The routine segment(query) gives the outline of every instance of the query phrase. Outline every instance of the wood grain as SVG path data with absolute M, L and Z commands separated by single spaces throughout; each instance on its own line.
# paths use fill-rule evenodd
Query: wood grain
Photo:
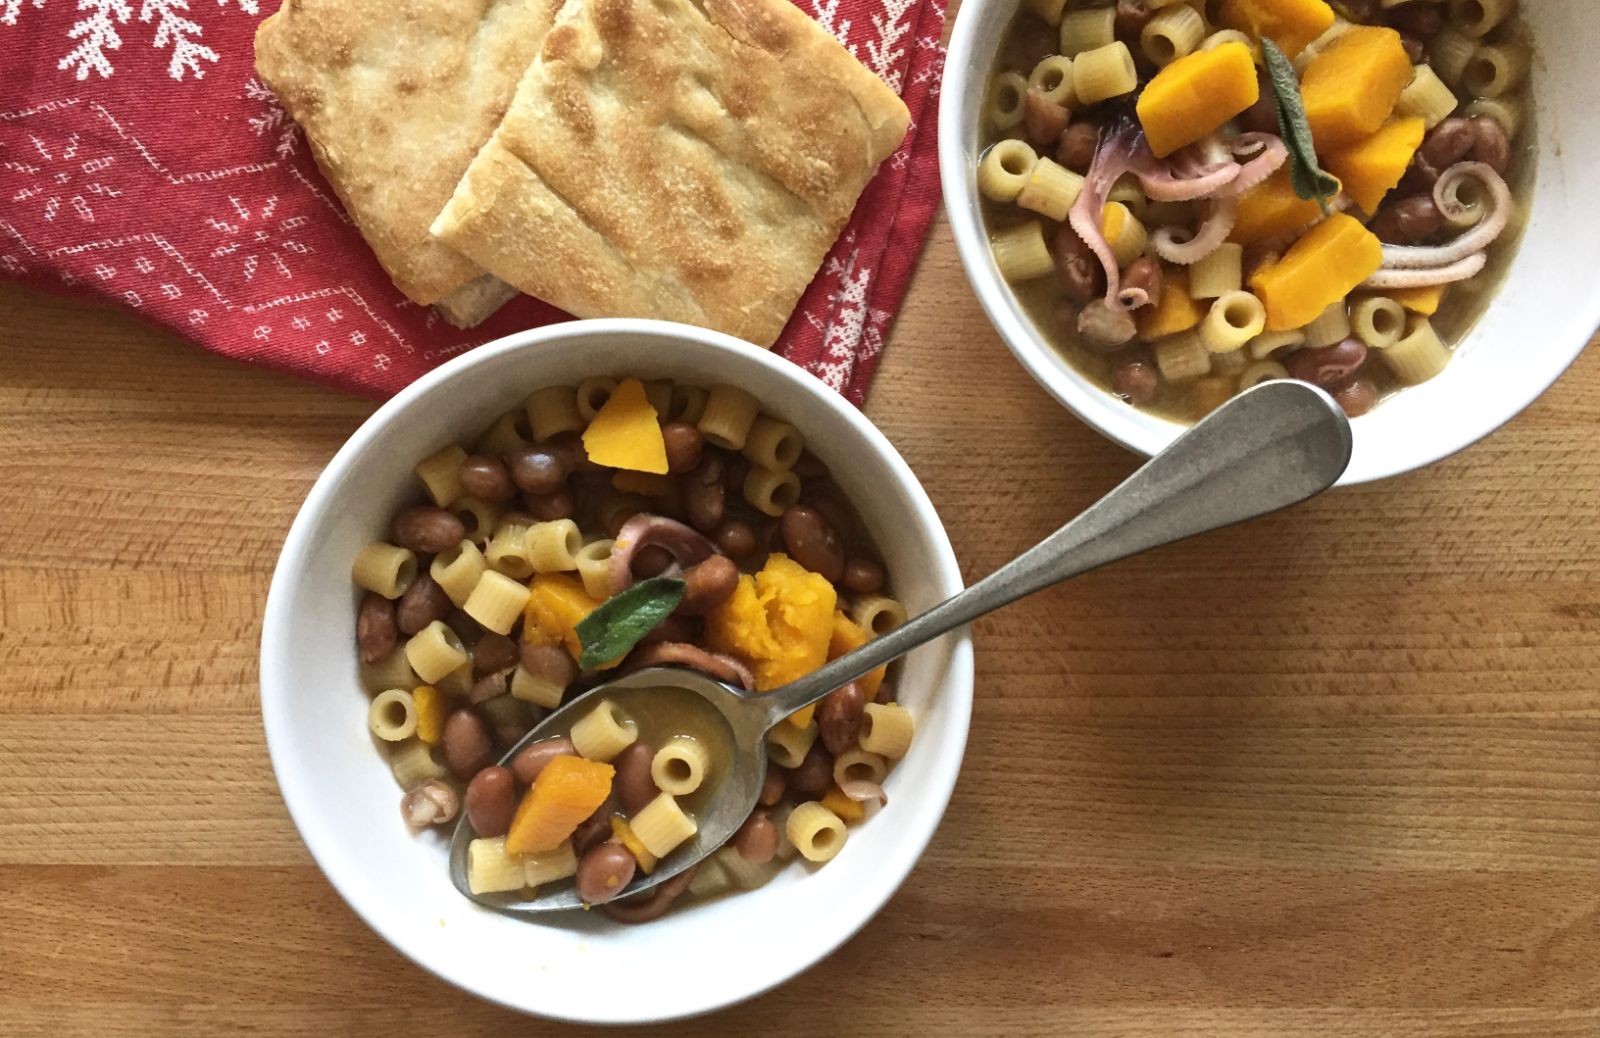
M 923 862 L 883 914 L 823 965 L 754 1003 L 660 1033 L 803 1036 L 842 1034 L 1193 1036 L 1594 1036 L 1600 1027 L 1600 361 L 1593 352 L 1510 427 L 1459 457 L 1390 483 L 1338 492 L 1291 512 L 1180 544 L 1062 586 L 977 624 L 978 690 L 968 759 L 945 822 Z M 0 993 L 0 1034 L 121 1036 L 530 1033 L 527 1021 L 463 995 L 408 965 L 348 912 L 311 863 L 278 799 L 260 734 L 254 660 L 264 593 L 281 539 L 314 475 L 374 405 L 212 357 L 117 314 L 0 286 L 0 713 L 0 939 L 9 973 Z M 1137 461 L 1065 414 L 1011 362 L 969 294 L 942 223 L 922 261 L 868 409 L 925 481 L 970 578 L 988 571 L 1111 488 Z

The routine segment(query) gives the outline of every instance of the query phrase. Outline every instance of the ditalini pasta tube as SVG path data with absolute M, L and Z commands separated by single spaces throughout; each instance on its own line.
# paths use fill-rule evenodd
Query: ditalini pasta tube
M 574 876 L 577 870 L 577 861 L 571 841 L 567 840 L 551 851 L 528 854 L 522 860 L 524 882 L 527 886 L 534 887 Z
M 534 674 L 519 664 L 514 670 L 508 686 L 511 696 L 546 709 L 554 709 L 560 705 L 566 686 Z
M 1067 13 L 1061 18 L 1058 36 L 1060 53 L 1070 58 L 1111 45 L 1115 39 L 1115 22 L 1116 12 L 1114 7 L 1108 7 L 1074 10 Z
M 746 477 L 743 488 L 746 501 L 765 515 L 777 517 L 798 502 L 801 486 L 799 477 L 791 470 L 774 471 L 752 464 Z
M 495 456 L 504 455 L 531 445 L 531 430 L 528 426 L 526 414 L 522 412 L 507 412 L 499 417 L 476 443 L 477 453 Z
M 1213 353 L 1225 353 L 1241 349 L 1246 343 L 1264 330 L 1266 321 L 1265 306 L 1254 294 L 1242 291 L 1233 291 L 1220 296 L 1213 304 L 1200 326 L 1200 338 L 1207 351 Z
M 813 722 L 801 729 L 789 724 L 780 724 L 773 728 L 767 735 L 769 757 L 779 766 L 791 768 L 799 766 L 818 737 L 818 726 Z
M 897 760 L 905 754 L 911 743 L 913 734 L 913 721 L 909 711 L 897 704 L 868 703 L 866 707 L 859 742 L 861 749 L 891 760 Z
M 789 815 L 785 825 L 786 834 L 802 856 L 812 862 L 825 862 L 836 856 L 843 847 L 849 834 L 844 823 L 835 813 L 815 801 L 807 801 L 796 806 Z
M 490 839 L 482 838 L 473 840 L 468 844 L 467 867 L 469 888 L 473 894 L 505 892 L 521 889 L 525 884 L 524 862 L 506 852 L 504 836 Z
M 1426 317 L 1417 316 L 1412 319 L 1405 335 L 1391 347 L 1382 351 L 1380 355 L 1399 381 L 1406 385 L 1416 385 L 1429 380 L 1441 373 L 1449 363 L 1451 355 Z
M 417 727 L 417 716 L 411 692 L 399 689 L 392 689 L 381 692 L 369 704 L 369 728 L 376 737 L 389 742 L 401 742 L 415 734 Z
M 581 381 L 576 390 L 576 407 L 585 425 L 593 419 L 617 388 L 617 380 L 608 376 L 592 376 Z
M 1452 26 L 1468 36 L 1478 38 L 1485 36 L 1499 25 L 1515 11 L 1515 0 L 1451 0 L 1449 11 L 1449 20 Z
M 1202 343 L 1198 332 L 1192 330 L 1179 333 L 1157 342 L 1153 347 L 1152 352 L 1162 378 L 1168 382 L 1177 383 L 1192 381 L 1206 375 L 1211 369 L 1210 353 Z
M 570 386 L 553 386 L 536 390 L 527 398 L 526 409 L 530 427 L 536 441 L 544 442 L 559 434 L 582 431 L 586 424 L 578 408 L 576 388 Z
M 696 424 L 703 414 L 708 397 L 707 390 L 697 386 L 673 384 L 668 413 L 668 421 Z
M 530 596 L 529 588 L 504 574 L 490 570 L 483 575 L 462 609 L 487 629 L 500 634 L 507 634 L 521 616 Z
M 577 571 L 587 594 L 598 602 L 610 598 L 610 559 L 616 542 L 609 538 L 600 538 L 583 545 L 574 556 Z
M 471 540 L 465 540 L 435 556 L 430 566 L 430 576 L 458 608 L 464 605 L 488 567 L 483 552 Z
M 1125 43 L 1118 41 L 1075 55 L 1073 66 L 1074 92 L 1082 104 L 1089 105 L 1130 93 L 1138 86 L 1138 76 L 1132 55 Z M 1107 9 L 1107 13 L 1114 17 L 1114 10 Z
M 499 523 L 500 509 L 493 504 L 470 496 L 465 496 L 458 499 L 448 509 L 461 520 L 466 530 L 466 538 L 479 545 L 486 544 Z
M 410 639 L 405 646 L 406 657 L 412 669 L 424 682 L 436 683 L 467 662 L 468 657 L 457 634 L 441 621 L 433 621 Z
M 1454 112 L 1459 102 L 1454 92 L 1439 78 L 1430 65 L 1424 64 L 1416 67 L 1411 82 L 1403 91 L 1396 107 L 1396 114 L 1403 118 L 1422 118 L 1426 129 L 1432 129 Z
M 1462 72 L 1461 85 L 1469 95 L 1488 98 L 1497 98 L 1513 91 L 1525 80 L 1530 66 L 1531 56 L 1527 48 L 1519 44 L 1481 46 L 1471 55 Z
M 753 395 L 740 388 L 727 385 L 717 385 L 709 391 L 704 410 L 696 426 L 706 441 L 715 446 L 732 450 L 742 449 L 759 411 L 759 403 Z
M 990 245 L 995 263 L 1002 277 L 1011 282 L 1028 281 L 1054 272 L 1054 261 L 1044 240 L 1042 226 L 1035 220 L 991 233 Z
M 609 762 L 636 740 L 638 733 L 636 723 L 615 703 L 603 699 L 572 726 L 569 736 L 578 754 L 590 760 Z
M 678 735 L 670 740 L 655 753 L 651 765 L 651 775 L 659 790 L 677 796 L 684 796 L 697 790 L 704 781 L 710 765 L 710 755 L 706 747 L 696 739 Z
M 389 599 L 397 599 L 408 589 L 416 577 L 417 561 L 415 554 L 410 551 L 385 542 L 373 541 L 359 551 L 352 566 L 352 580 L 360 587 Z
M 1016 199 L 1019 206 L 1059 222 L 1064 221 L 1082 191 L 1085 178 L 1047 158 L 1040 158 L 1034 165 Z
M 359 664 L 358 677 L 364 690 L 375 694 L 391 688 L 412 689 L 421 683 L 413 671 L 403 647 L 398 647 L 386 656 L 371 664 Z
M 1006 130 L 1021 124 L 1024 114 L 1024 99 L 1029 84 L 1019 72 L 1003 72 L 993 78 L 986 93 L 984 111 L 986 121 L 998 130 Z
M 1400 303 L 1386 296 L 1373 296 L 1358 301 L 1351 307 L 1349 317 L 1351 327 L 1356 337 L 1373 349 L 1388 349 L 1397 343 L 1406 330 L 1406 311 Z
M 583 547 L 582 535 L 576 523 L 569 518 L 547 522 L 537 523 L 527 529 L 525 536 L 525 545 L 527 557 L 531 570 L 538 573 L 569 572 L 579 568 L 577 554 Z
M 483 555 L 490 568 L 515 580 L 525 580 L 533 574 L 534 570 L 527 544 L 528 527 L 511 523 L 505 523 L 500 525 L 488 543 Z
M 781 471 L 791 469 L 798 461 L 804 448 L 804 441 L 797 429 L 792 425 L 764 415 L 757 415 L 748 433 L 741 453 L 755 465 L 770 470 Z
M 635 837 L 657 858 L 664 857 L 697 833 L 697 825 L 679 806 L 671 794 L 663 792 L 635 814 L 630 823 Z
M 394 744 L 389 759 L 391 770 L 399 786 L 407 792 L 422 782 L 432 779 L 445 779 L 448 775 L 447 769 L 434 759 L 428 746 L 414 739 Z
M 1073 88 L 1071 71 L 1072 62 L 1069 57 L 1053 53 L 1039 61 L 1029 75 L 1027 83 L 1029 90 L 1036 90 L 1044 100 L 1065 107 L 1072 107 L 1077 101 Z
M 1185 4 L 1174 4 L 1163 9 L 1147 22 L 1140 36 L 1141 48 L 1150 61 L 1160 68 L 1193 52 L 1205 37 L 1206 28 L 1204 20 L 1195 9 Z
M 450 445 L 431 455 L 416 466 L 415 473 L 423 484 L 432 502 L 438 507 L 447 507 L 463 494 L 459 476 L 461 466 L 468 456 L 465 450 L 457 445 Z
M 849 781 L 865 781 L 880 785 L 886 777 L 888 768 L 884 757 L 858 747 L 846 751 L 835 758 L 833 772 L 834 782 L 842 787 Z
M 735 885 L 744 890 L 756 889 L 764 885 L 773 877 L 782 866 L 782 862 L 775 856 L 771 859 L 758 863 L 747 860 L 733 847 L 723 847 L 712 859 L 730 880 Z
M 859 627 L 874 636 L 880 636 L 905 623 L 908 615 L 904 605 L 894 598 L 883 595 L 862 595 L 856 599 L 849 612 L 851 620 Z
M 1351 335 L 1351 325 L 1345 301 L 1341 299 L 1327 307 L 1322 313 L 1303 329 L 1305 345 L 1312 347 L 1328 346 L 1342 341 Z
M 1215 299 L 1242 289 L 1242 246 L 1235 243 L 1225 243 L 1189 267 L 1189 294 L 1192 299 Z

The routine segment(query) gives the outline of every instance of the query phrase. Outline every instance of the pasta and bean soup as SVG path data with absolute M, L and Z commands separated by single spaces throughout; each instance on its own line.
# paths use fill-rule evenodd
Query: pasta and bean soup
M 1131 405 L 1182 421 L 1196 420 L 1235 393 L 1267 379 L 1295 377 L 1328 389 L 1352 417 L 1365 414 L 1388 392 L 1430 380 L 1445 368 L 1516 246 L 1519 198 L 1526 198 L 1532 174 L 1527 83 L 1531 54 L 1528 31 L 1507 0 L 1025 0 L 995 60 L 984 105 L 985 146 L 977 171 L 995 262 L 1037 327 L 1087 376 Z
M 697 816 L 719 791 L 727 766 L 725 744 L 676 687 L 613 689 L 562 731 L 522 748 L 504 767 L 494 763 L 550 710 L 615 675 L 650 666 L 686 666 L 755 692 L 776 689 L 905 621 L 905 611 L 890 594 L 883 564 L 855 511 L 794 427 L 762 411 L 759 401 L 740 388 L 598 377 L 534 391 L 522 409 L 502 415 L 471 447 L 448 445 L 415 466 L 425 499 L 398 512 L 387 537 L 364 546 L 353 563 L 353 580 L 363 592 L 355 619 L 361 683 L 371 695 L 367 718 L 400 786 L 403 820 L 415 830 L 452 822 L 463 809 L 476 837 L 468 847 L 468 877 L 473 893 L 487 894 L 571 882 L 581 899 L 628 923 L 656 918 L 684 894 L 702 897 L 761 886 L 795 855 L 822 864 L 841 851 L 851 826 L 886 801 L 881 782 L 912 741 L 913 725 L 883 667 L 780 723 L 768 736 L 769 768 L 757 806 L 725 847 L 696 867 L 633 899 L 628 887 L 697 834 Z

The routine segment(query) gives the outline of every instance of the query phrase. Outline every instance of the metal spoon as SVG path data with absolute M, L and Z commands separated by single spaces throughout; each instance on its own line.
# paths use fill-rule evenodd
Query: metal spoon
M 1345 470 L 1351 455 L 1351 431 L 1344 413 L 1327 394 L 1302 382 L 1272 381 L 1246 391 L 1213 412 L 1094 505 L 1018 558 L 959 594 L 799 680 L 761 695 L 745 693 L 696 671 L 661 667 L 639 671 L 596 688 L 556 710 L 503 757 L 502 766 L 527 744 L 561 734 L 599 698 L 626 689 L 676 687 L 698 694 L 682 697 L 704 711 L 705 730 L 724 736 L 723 753 L 713 755 L 725 772 L 718 791 L 698 819 L 698 835 L 663 859 L 651 876 L 637 875 L 624 896 L 642 893 L 683 872 L 723 845 L 755 807 L 767 767 L 766 733 L 793 712 L 818 701 L 833 690 L 951 630 L 1036 591 L 1095 568 L 1174 541 L 1276 511 L 1309 498 L 1331 486 Z M 570 882 L 528 898 L 518 894 L 473 895 L 467 883 L 467 846 L 475 835 L 464 816 L 453 834 L 450 875 L 457 889 L 475 901 L 517 914 L 582 907 Z

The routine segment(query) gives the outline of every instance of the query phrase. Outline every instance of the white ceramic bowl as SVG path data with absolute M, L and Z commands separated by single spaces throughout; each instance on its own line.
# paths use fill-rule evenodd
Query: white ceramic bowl
M 904 661 L 899 697 L 914 712 L 918 730 L 912 749 L 889 776 L 889 806 L 854 830 L 839 857 L 817 869 L 793 863 L 763 889 L 678 908 L 658 922 L 628 928 L 596 914 L 531 922 L 481 909 L 458 895 L 447 878 L 446 833 L 408 834 L 398 812 L 400 792 L 365 727 L 366 698 L 356 680 L 350 562 L 360 545 L 383 534 L 395 509 L 418 494 L 412 467 L 422 456 L 481 429 L 536 388 L 606 372 L 740 385 L 805 433 L 874 534 L 900 597 L 913 612 L 925 609 L 962 588 L 956 560 L 935 510 L 903 459 L 867 419 L 813 377 L 778 357 L 724 335 L 660 321 L 614 320 L 571 323 L 509 336 L 459 357 L 408 387 L 363 424 L 321 475 L 291 528 L 272 582 L 264 624 L 261 660 L 262 709 L 270 754 L 285 802 L 312 855 L 351 908 L 396 949 L 447 981 L 505 1006 L 553 1018 L 612 1024 L 665 1020 L 705 1012 L 751 997 L 804 970 L 838 947 L 879 910 L 913 867 L 941 819 L 961 762 L 969 719 L 973 669 L 970 641 L 963 632 L 917 651 Z
M 1536 186 L 1522 248 L 1488 310 L 1467 335 L 1447 371 L 1426 384 L 1405 390 L 1354 422 L 1354 456 L 1342 483 L 1358 483 L 1395 475 L 1432 463 L 1472 444 L 1523 410 L 1573 362 L 1600 323 L 1600 195 L 1593 190 L 1594 171 L 1600 168 L 1600 115 L 1586 76 L 1600 48 L 1600 28 L 1590 0 L 1543 0 L 1520 6 L 1535 35 L 1535 116 L 1530 138 L 1537 144 Z M 958 250 L 980 301 L 1012 352 L 1047 391 L 1099 432 L 1133 450 L 1148 455 L 1162 450 L 1184 427 L 1125 405 L 1078 373 L 1032 325 L 993 262 L 982 220 L 974 173 L 986 74 L 1018 0 L 969 0 L 961 5 L 952 33 L 941 92 L 939 142 L 944 197 Z

